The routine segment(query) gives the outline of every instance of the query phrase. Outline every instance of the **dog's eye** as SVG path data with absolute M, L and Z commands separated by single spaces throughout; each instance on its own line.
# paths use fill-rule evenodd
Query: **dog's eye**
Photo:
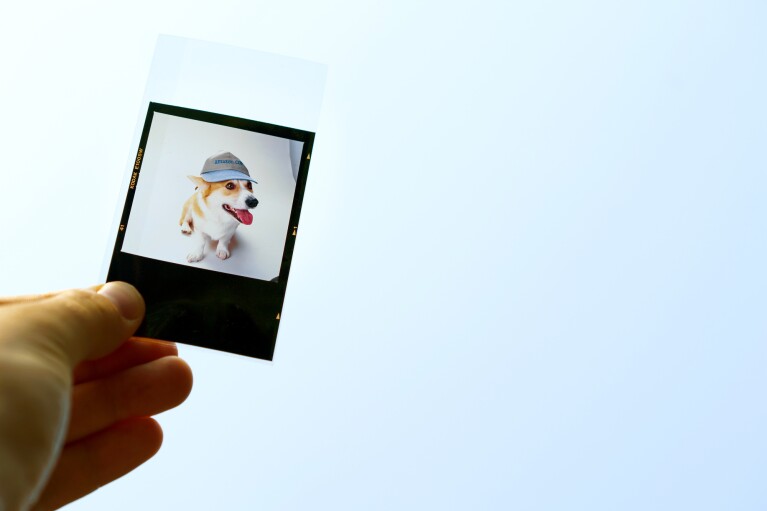
M 252 190 L 252 186 L 250 182 L 248 182 L 246 183 L 246 187 L 248 190 Z
M 229 190 L 233 190 L 236 187 L 234 183 L 230 182 L 226 184 L 226 188 Z

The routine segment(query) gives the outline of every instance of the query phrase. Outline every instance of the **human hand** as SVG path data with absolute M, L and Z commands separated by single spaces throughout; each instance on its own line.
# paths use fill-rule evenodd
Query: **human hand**
M 182 403 L 191 390 L 192 376 L 189 367 L 179 358 L 174 344 L 136 339 L 126 341 L 139 325 L 144 313 L 143 300 L 133 287 L 123 283 L 110 283 L 85 290 L 68 291 L 38 296 L 0 300 L 0 510 L 11 511 L 22 509 L 48 510 L 60 507 L 131 471 L 156 453 L 162 441 L 162 429 L 150 416 Z

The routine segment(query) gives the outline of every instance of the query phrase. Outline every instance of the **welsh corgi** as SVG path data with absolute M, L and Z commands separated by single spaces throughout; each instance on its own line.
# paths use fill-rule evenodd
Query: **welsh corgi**
M 196 185 L 195 192 L 184 204 L 180 220 L 181 234 L 194 235 L 196 242 L 195 248 L 187 255 L 187 260 L 190 264 L 204 259 L 206 246 L 212 240 L 218 241 L 215 255 L 223 261 L 230 257 L 229 244 L 239 224 L 252 225 L 253 215 L 249 210 L 255 208 L 259 202 L 254 195 L 251 181 L 244 179 L 234 179 L 217 182 L 209 182 L 198 176 L 187 176 Z

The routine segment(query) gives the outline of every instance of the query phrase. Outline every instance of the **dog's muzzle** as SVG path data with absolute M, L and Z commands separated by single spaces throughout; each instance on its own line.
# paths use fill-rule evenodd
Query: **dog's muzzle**
M 246 207 L 251 208 L 255 208 L 258 204 L 259 202 L 255 197 L 251 196 L 245 200 Z

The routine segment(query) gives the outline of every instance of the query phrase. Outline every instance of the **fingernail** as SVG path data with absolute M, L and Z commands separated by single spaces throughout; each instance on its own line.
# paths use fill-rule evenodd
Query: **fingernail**
M 138 319 L 141 315 L 143 310 L 143 301 L 137 290 L 129 284 L 121 282 L 110 282 L 102 286 L 98 293 L 106 297 L 116 308 L 123 318 L 130 320 Z

